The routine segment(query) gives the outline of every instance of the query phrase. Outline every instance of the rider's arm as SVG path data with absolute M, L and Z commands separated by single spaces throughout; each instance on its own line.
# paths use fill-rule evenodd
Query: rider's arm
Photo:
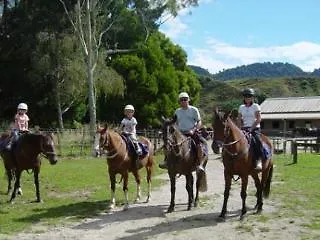
M 256 111 L 255 114 L 256 119 L 252 126 L 251 125 L 251 130 L 254 130 L 256 127 L 261 121 L 261 112 L 260 111 Z

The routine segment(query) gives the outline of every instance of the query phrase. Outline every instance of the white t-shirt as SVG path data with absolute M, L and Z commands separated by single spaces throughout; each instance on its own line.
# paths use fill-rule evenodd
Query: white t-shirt
M 136 133 L 136 129 L 137 121 L 135 117 L 130 118 L 132 119 L 124 118 L 123 118 L 122 122 L 121 120 L 122 131 L 126 133 L 127 134 L 134 135 L 135 137 Z
M 200 114 L 198 108 L 197 108 L 193 106 L 188 106 L 188 108 L 186 109 L 180 108 L 175 111 L 175 115 L 177 116 L 177 122 L 179 130 L 183 133 L 187 133 L 188 132 L 195 127 L 196 123 L 201 120 Z
M 256 120 L 256 112 L 260 112 L 261 111 L 261 107 L 257 103 L 253 103 L 251 106 L 247 106 L 243 104 L 239 107 L 239 113 L 242 115 L 243 127 L 252 127 L 253 124 Z M 260 123 L 255 126 L 258 128 L 260 128 Z

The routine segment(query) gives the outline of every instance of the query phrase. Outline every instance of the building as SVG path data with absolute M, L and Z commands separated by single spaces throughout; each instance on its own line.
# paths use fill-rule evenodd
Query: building
M 261 103 L 261 108 L 262 122 L 261 126 L 263 131 L 268 132 L 276 132 L 276 131 L 285 133 L 286 132 L 301 128 L 301 129 L 320 128 L 320 96 L 314 96 L 310 97 L 297 97 L 275 98 L 269 98 L 265 99 L 265 101 Z

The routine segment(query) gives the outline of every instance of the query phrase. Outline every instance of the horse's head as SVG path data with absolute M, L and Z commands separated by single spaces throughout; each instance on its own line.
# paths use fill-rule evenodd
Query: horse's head
M 99 149 L 103 151 L 104 149 L 105 151 L 108 146 L 108 127 L 107 126 L 103 127 L 98 127 L 96 132 L 100 134 L 99 141 Z
M 177 125 L 170 120 L 165 118 L 163 118 L 163 136 L 164 148 L 166 152 L 171 151 L 169 152 L 173 152 L 177 155 L 178 154 L 180 154 L 181 148 L 181 147 L 185 141 L 185 137 L 184 136 L 178 128 Z
M 218 108 L 215 108 L 213 114 L 213 124 L 212 122 L 213 137 L 212 148 L 215 153 L 219 153 L 219 148 L 222 144 L 225 138 L 225 120 L 223 114 L 218 111 Z
M 52 165 L 56 164 L 58 160 L 57 160 L 54 143 L 53 133 L 42 133 L 41 135 L 40 133 L 41 140 L 40 145 L 40 149 L 41 151 L 49 161 Z

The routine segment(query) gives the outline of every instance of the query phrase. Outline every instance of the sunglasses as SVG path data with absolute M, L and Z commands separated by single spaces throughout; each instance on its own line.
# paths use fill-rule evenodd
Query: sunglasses
M 187 101 L 188 101 L 188 98 L 180 98 L 180 102 Z

